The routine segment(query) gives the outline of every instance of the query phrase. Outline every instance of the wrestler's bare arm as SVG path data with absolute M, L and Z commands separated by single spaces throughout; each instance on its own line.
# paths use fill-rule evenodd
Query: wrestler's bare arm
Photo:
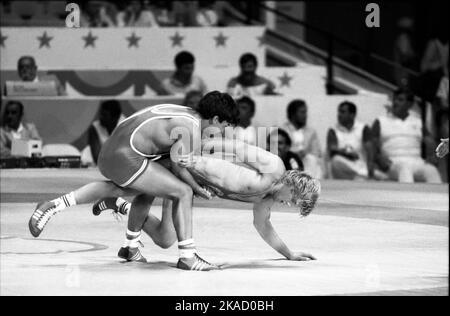
M 171 140 L 175 141 L 170 150 L 170 154 L 172 161 L 179 163 L 183 167 L 192 163 L 193 155 L 200 155 L 201 151 L 201 134 L 199 126 L 196 125 L 197 123 L 185 118 L 175 118 L 170 120 L 169 124 L 167 124 L 166 130 Z
M 195 194 L 205 199 L 209 199 L 212 198 L 211 193 L 197 183 L 191 174 L 186 168 L 179 166 L 179 164 L 172 161 L 171 162 L 171 169 L 172 173 L 173 173 L 192 188 Z
M 173 173 L 186 183 L 190 185 L 196 195 L 206 199 L 211 199 L 211 194 L 197 183 L 185 166 L 191 164 L 195 153 L 200 153 L 201 142 L 200 138 L 201 136 L 199 127 L 195 125 L 197 123 L 185 118 L 175 118 L 170 120 L 169 124 L 167 124 L 166 130 L 171 139 L 178 139 L 172 146 L 170 150 L 171 170 Z
M 265 198 L 260 202 L 254 204 L 253 211 L 254 220 L 253 222 L 254 226 L 264 241 L 268 244 L 275 250 L 284 256 L 289 260 L 305 261 L 308 260 L 315 260 L 315 258 L 310 254 L 299 252 L 292 252 L 277 234 L 270 221 L 271 209 L 274 204 L 274 200 L 270 198 Z

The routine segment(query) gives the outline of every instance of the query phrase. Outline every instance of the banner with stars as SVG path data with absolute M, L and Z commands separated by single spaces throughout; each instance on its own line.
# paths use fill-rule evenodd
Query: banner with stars
M 250 52 L 256 55 L 261 65 L 265 65 L 265 51 L 263 43 L 264 27 L 188 28 L 94 28 L 55 28 L 35 27 L 31 28 L 3 27 L 0 30 L 0 45 L 1 59 L 0 66 L 2 70 L 12 70 L 17 68 L 17 61 L 20 56 L 27 55 L 34 56 L 40 69 L 64 70 L 133 70 L 170 68 L 174 67 L 173 58 L 179 51 L 186 50 L 194 54 L 197 67 L 223 67 L 236 66 L 240 57 L 243 53 Z

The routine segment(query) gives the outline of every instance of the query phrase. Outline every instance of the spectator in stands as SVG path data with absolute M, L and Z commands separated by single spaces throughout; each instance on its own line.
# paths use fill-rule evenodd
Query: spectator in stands
M 102 146 L 106 141 L 112 133 L 117 125 L 125 118 L 122 114 L 121 105 L 117 100 L 108 100 L 101 103 L 99 113 L 98 120 L 94 121 L 90 127 L 88 131 L 88 141 L 92 158 L 96 165 L 98 157 Z
M 448 76 L 442 77 L 437 94 L 437 99 L 435 103 L 436 107 L 436 127 L 437 133 L 436 137 L 440 142 L 444 139 L 448 139 L 449 135 L 449 120 L 448 116 L 449 112 L 449 101 L 448 97 L 449 93 L 449 81 Z M 449 160 L 448 157 L 445 159 L 441 159 L 439 163 L 439 168 L 443 181 L 448 181 L 448 164 Z
M 207 93 L 207 88 L 203 80 L 198 76 L 194 74 L 195 57 L 191 53 L 186 51 L 182 51 L 175 56 L 174 62 L 176 67 L 175 71 L 170 78 L 166 78 L 163 82 L 163 86 L 168 93 L 174 95 L 184 95 L 191 90 L 195 90 L 199 91 L 203 94 Z
M 173 10 L 174 18 L 174 22 L 176 26 L 196 26 L 196 15 L 198 8 L 197 1 L 174 1 L 172 6 Z
M 130 3 L 121 9 L 118 13 L 116 17 L 117 25 L 119 27 L 159 27 L 158 23 L 150 5 L 149 1 L 143 1 L 142 3 L 139 1 L 131 1 Z
M 173 26 L 175 25 L 174 18 L 173 6 L 173 2 L 163 1 L 155 1 L 153 2 L 154 6 L 153 10 L 157 21 L 160 26 Z
M 421 119 L 410 114 L 410 110 L 414 102 L 414 96 L 411 91 L 401 88 L 394 92 L 392 111 L 385 116 L 380 117 L 375 120 L 372 129 L 372 135 L 375 148 L 376 162 L 378 166 L 382 171 L 387 173 L 390 179 L 399 181 L 411 183 L 415 181 L 424 181 L 430 183 L 441 183 L 441 179 L 436 167 L 422 158 L 422 145 L 426 150 L 428 160 L 435 158 L 434 151 L 436 146 L 426 130 L 423 126 Z
M 425 101 L 433 102 L 437 90 L 440 82 L 443 76 L 448 76 L 448 66 L 449 50 L 447 30 L 446 26 L 436 27 L 434 36 L 427 44 L 421 63 L 421 76 L 419 88 L 420 89 L 419 94 Z
M 304 169 L 316 178 L 323 178 L 322 153 L 320 148 L 320 144 L 317 133 L 313 128 L 307 125 L 307 105 L 305 101 L 297 99 L 290 102 L 287 108 L 287 113 L 288 121 L 283 125 L 283 129 L 287 131 L 292 141 L 292 151 L 300 157 L 304 165 Z
M 86 2 L 80 2 L 80 9 L 81 13 L 80 18 L 80 23 L 81 27 L 112 27 L 116 26 L 115 16 L 117 9 L 113 4 L 105 2 L 97 1 L 90 1 Z
M 291 151 L 291 147 L 292 143 L 291 139 L 288 133 L 282 129 L 278 129 L 270 133 L 267 138 L 267 143 L 270 147 L 266 150 L 271 151 L 277 148 L 278 155 L 282 160 L 287 171 L 288 170 L 298 170 L 303 171 L 304 167 L 302 161 L 298 155 Z
M 370 128 L 360 122 L 356 121 L 357 108 L 355 104 L 349 101 L 345 101 L 338 105 L 338 122 L 335 128 L 330 128 L 327 137 L 327 148 L 330 159 L 332 176 L 336 179 L 347 179 L 352 180 L 358 178 L 364 179 L 373 177 L 374 173 L 372 147 L 370 132 Z
M 256 71 L 258 64 L 256 56 L 250 53 L 244 53 L 240 58 L 239 62 L 240 68 L 240 75 L 229 80 L 227 87 L 228 93 L 232 95 L 236 98 L 246 95 L 250 97 L 261 95 L 271 95 L 275 94 L 275 84 L 270 80 L 260 76 L 256 74 Z
M 438 118 L 442 112 L 446 112 L 448 116 L 449 106 L 449 81 L 448 74 L 443 77 L 442 77 L 437 93 Z M 448 132 L 448 124 L 449 124 L 448 120 L 443 123 L 447 126 L 445 127 L 441 125 L 437 125 L 443 128 L 445 128 Z
M 200 91 L 194 90 L 190 90 L 185 96 L 183 103 L 183 105 L 191 108 L 195 110 L 197 110 L 198 104 L 203 95 Z
M 215 2 L 216 1 L 199 1 L 198 4 L 198 10 L 196 16 L 196 22 L 198 26 L 206 27 L 217 26 L 219 21 L 219 17 L 217 13 L 214 8 Z
M 427 114 L 428 116 L 426 121 L 427 127 L 433 136 L 437 139 L 442 139 L 443 131 L 448 130 L 448 121 L 442 120 L 442 115 L 446 115 L 448 112 L 448 97 L 449 87 L 448 74 L 445 74 L 441 79 L 433 101 L 429 107 L 427 107 Z
M 411 17 L 402 17 L 398 22 L 398 26 L 399 32 L 395 40 L 394 45 L 394 61 L 404 68 L 398 67 L 395 68 L 395 77 L 397 85 L 402 86 L 408 86 L 410 82 L 409 74 L 405 68 L 413 69 L 416 61 L 416 54 L 413 41 L 414 21 Z
M 28 123 L 23 122 L 24 111 L 24 107 L 22 103 L 18 101 L 7 101 L 4 111 L 2 123 L 0 129 L 0 158 L 6 158 L 11 157 L 11 153 L 12 143 L 13 139 L 21 139 L 25 140 L 34 139 L 40 140 L 41 138 L 34 124 Z
M 436 96 L 438 100 L 437 99 L 440 108 L 444 108 L 448 109 L 449 105 L 449 98 L 448 100 L 449 92 L 449 79 L 448 74 L 447 74 L 442 77 L 442 78 L 439 85 Z
M 252 119 L 255 113 L 255 102 L 250 98 L 245 96 L 235 101 L 239 109 L 239 119 L 237 125 L 235 129 L 236 138 L 242 141 L 252 145 L 256 145 L 256 128 L 252 124 Z
M 19 58 L 17 66 L 18 68 L 18 75 L 22 81 L 30 82 L 49 81 L 55 81 L 58 95 L 66 95 L 66 91 L 57 78 L 53 76 L 46 76 L 39 78 L 37 74 L 37 70 L 38 68 L 34 58 L 31 56 L 23 56 Z

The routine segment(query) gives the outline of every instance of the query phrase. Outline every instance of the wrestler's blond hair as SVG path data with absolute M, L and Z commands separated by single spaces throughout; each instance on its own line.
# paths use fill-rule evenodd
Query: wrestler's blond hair
M 292 190 L 293 195 L 293 199 L 297 201 L 296 205 L 300 206 L 300 214 L 302 217 L 306 216 L 311 213 L 314 208 L 319 196 L 321 190 L 321 186 L 319 180 L 314 178 L 307 173 L 297 170 L 287 170 L 280 179 L 279 182 L 290 187 Z

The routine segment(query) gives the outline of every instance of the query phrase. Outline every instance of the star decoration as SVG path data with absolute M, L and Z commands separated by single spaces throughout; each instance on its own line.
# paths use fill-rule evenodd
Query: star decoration
M 90 30 L 88 34 L 88 35 L 82 37 L 85 42 L 85 44 L 84 48 L 87 48 L 89 46 L 95 47 L 95 42 L 98 38 L 97 36 L 93 36 Z
M 0 32 L 0 45 L 1 47 L 5 47 L 4 42 L 5 44 L 5 40 L 9 37 L 2 35 Z
M 288 75 L 287 72 L 284 72 L 283 76 L 278 77 L 280 81 L 280 87 L 281 87 L 285 86 L 290 87 L 290 82 L 293 78 L 293 77 Z
M 133 32 L 131 36 L 125 38 L 127 39 L 129 43 L 128 44 L 128 48 L 131 48 L 132 46 L 139 47 L 139 43 L 138 45 L 139 40 L 141 40 L 141 37 L 135 36 L 137 35 Z
M 259 42 L 258 47 L 262 46 L 266 44 L 266 41 L 265 34 L 261 34 L 263 35 L 257 37 L 257 39 Z
M 183 35 L 182 37 L 177 31 L 175 34 L 176 35 L 170 36 L 170 38 L 172 42 L 172 47 L 178 46 L 182 47 L 182 42 L 184 39 Z
M 219 35 L 214 37 L 214 38 L 216 42 L 216 47 L 223 46 L 225 47 L 226 45 L 226 40 L 229 38 L 225 36 L 221 33 L 223 32 L 220 32 Z
M 54 38 L 47 35 L 46 31 L 44 31 L 43 35 L 36 38 L 38 39 L 40 43 L 39 45 L 39 49 L 45 46 L 48 48 L 50 48 L 50 41 Z

